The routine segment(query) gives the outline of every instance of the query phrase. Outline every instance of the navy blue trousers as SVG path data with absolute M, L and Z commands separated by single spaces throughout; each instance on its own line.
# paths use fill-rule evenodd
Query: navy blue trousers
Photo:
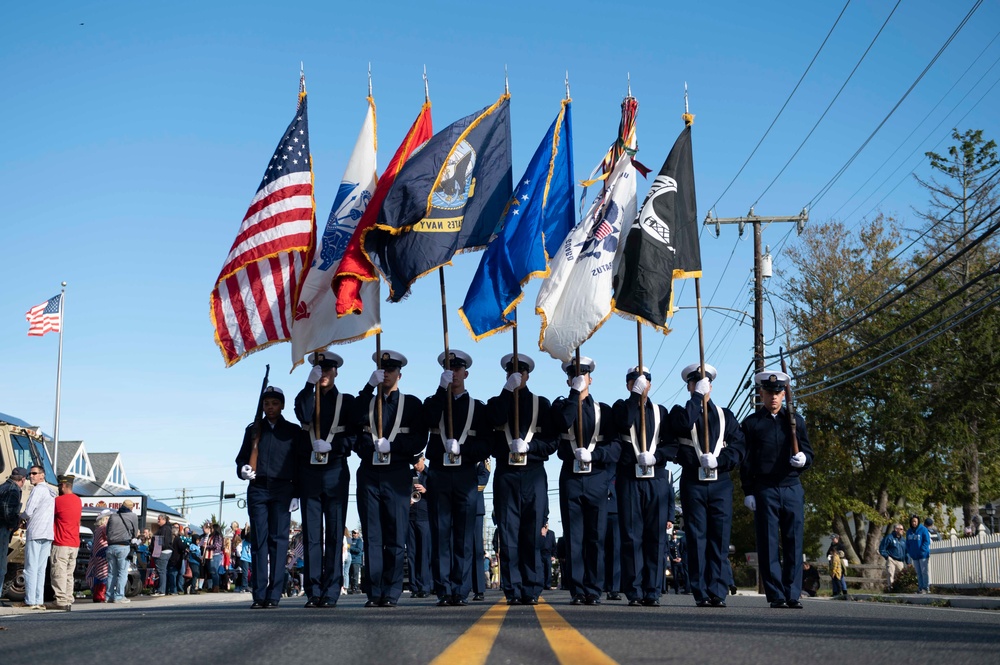
M 618 473 L 617 490 L 622 541 L 621 550 L 621 588 L 629 600 L 656 599 L 660 597 L 665 577 L 665 533 L 668 515 L 669 481 L 667 477 L 644 479 L 630 478 L 627 473 Z
M 367 591 L 369 600 L 377 602 L 383 599 L 397 603 L 402 591 L 404 564 L 404 554 L 409 518 L 409 504 L 412 487 L 412 472 L 406 467 L 379 469 L 361 466 L 357 475 L 357 499 L 359 514 L 364 530 L 364 554 L 368 580 Z
M 563 585 L 575 597 L 600 597 L 604 581 L 604 542 L 607 525 L 607 500 L 609 479 L 606 471 L 602 470 L 587 474 L 562 474 L 560 478 L 560 506 L 566 542 L 566 568 Z
M 720 473 L 718 481 L 710 482 L 687 481 L 682 478 L 680 492 L 685 524 L 686 548 L 686 560 L 688 572 L 688 586 L 696 602 L 718 598 L 725 599 L 728 593 L 728 578 L 724 563 L 727 559 L 731 530 L 733 483 L 727 474 Z
M 551 568 L 548 556 L 543 559 L 540 549 L 542 527 L 545 523 L 548 510 L 547 481 L 545 469 L 541 464 L 516 471 L 499 469 L 494 480 L 494 499 L 499 531 L 499 559 L 502 588 L 507 599 L 537 599 L 551 581 Z
M 757 489 L 756 497 L 755 523 L 759 569 L 768 602 L 787 601 L 796 601 L 800 599 L 802 580 L 802 560 L 804 517 L 804 492 L 800 483 L 789 487 L 770 487 Z
M 257 486 L 251 483 L 247 490 L 247 506 L 251 528 L 252 550 L 252 596 L 254 601 L 279 602 L 285 589 L 287 574 L 286 563 L 288 551 L 291 516 L 289 509 L 294 493 L 293 482 L 272 481 L 266 486 Z
M 435 586 L 434 593 L 440 598 L 456 597 L 463 600 L 467 598 L 472 588 L 474 548 L 473 543 L 478 495 L 478 480 L 475 467 L 461 467 L 454 470 L 445 471 L 432 469 L 428 471 L 428 507 L 432 536 L 432 566 Z M 482 560 L 478 562 L 481 571 Z

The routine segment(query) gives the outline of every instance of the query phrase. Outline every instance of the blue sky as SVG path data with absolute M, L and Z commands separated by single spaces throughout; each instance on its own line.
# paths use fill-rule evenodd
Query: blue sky
M 509 70 L 515 178 L 523 170 L 559 107 L 567 69 L 572 89 L 577 177 L 585 178 L 615 136 L 628 75 L 638 102 L 639 160 L 657 171 L 681 127 L 684 82 L 690 88 L 699 215 L 742 216 L 771 182 L 819 117 L 893 8 L 894 2 L 853 1 L 788 107 L 743 173 L 719 199 L 786 99 L 843 7 L 843 3 L 640 3 L 625 9 L 586 0 L 575 3 L 514 2 L 474 6 L 435 2 L 336 6 L 332 3 L 193 3 L 56 2 L 11 8 L 0 28 L 0 69 L 6 90 L 1 107 L 5 285 L 0 292 L 0 336 L 5 380 L 0 388 L 0 409 L 52 431 L 58 337 L 28 338 L 23 313 L 68 285 L 60 434 L 63 440 L 83 439 L 91 452 L 121 451 L 130 482 L 171 503 L 182 486 L 200 494 L 244 490 L 232 462 L 253 409 L 265 362 L 271 364 L 273 381 L 292 395 L 304 384 L 304 368 L 290 375 L 290 344 L 277 345 L 225 369 L 209 320 L 209 293 L 273 149 L 293 113 L 300 60 L 306 67 L 319 224 L 324 224 L 363 117 L 370 62 L 378 115 L 379 167 L 385 166 L 423 102 L 422 67 L 427 66 L 436 129 L 497 100 Z M 905 227 L 926 198 L 907 174 L 929 175 L 922 152 L 946 149 L 951 127 L 984 129 L 987 137 L 998 137 L 997 98 L 1000 6 L 985 2 L 923 79 L 832 189 L 810 211 L 812 225 L 842 218 L 855 225 L 884 197 L 881 210 L 899 215 Z M 816 196 L 896 103 L 975 3 L 902 2 L 834 106 L 787 170 L 756 204 L 760 215 L 793 215 Z M 409 355 L 403 390 L 425 397 L 437 386 L 436 354 L 443 348 L 437 279 L 426 279 L 399 305 L 383 305 L 383 345 Z M 735 227 L 725 227 L 721 238 L 703 234 L 703 304 L 750 312 L 751 233 L 738 241 Z M 474 355 L 470 392 L 485 400 L 504 383 L 497 359 L 511 347 L 509 333 L 474 344 L 456 315 L 480 256 L 473 253 L 446 268 L 451 344 Z M 655 399 L 669 406 L 682 397 L 678 370 L 699 357 L 693 309 L 677 314 L 671 336 L 644 332 L 645 361 L 653 367 Z M 714 397 L 727 404 L 751 358 L 752 328 L 709 309 L 705 316 L 708 360 L 721 370 Z M 594 393 L 608 403 L 624 395 L 623 371 L 635 361 L 635 324 L 613 318 L 583 349 L 598 361 Z M 537 359 L 531 388 L 553 398 L 567 389 L 557 363 L 537 351 L 538 321 L 532 312 L 537 282 L 520 310 L 519 345 Z M 337 384 L 353 393 L 368 379 L 374 340 L 335 349 L 347 359 Z M 790 225 L 776 225 L 764 231 L 765 244 L 794 243 Z M 693 282 L 678 292 L 678 306 L 694 306 Z M 197 521 L 218 508 L 210 499 L 190 514 Z M 766 309 L 765 337 L 772 340 L 780 302 L 776 318 Z M 790 268 L 781 253 L 773 252 L 777 270 Z M 559 533 L 557 500 L 550 507 Z

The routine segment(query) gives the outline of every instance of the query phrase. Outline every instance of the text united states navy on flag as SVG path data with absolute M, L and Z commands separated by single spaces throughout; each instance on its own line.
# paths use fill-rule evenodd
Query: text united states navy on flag
M 315 216 L 307 115 L 307 102 L 303 84 L 300 90 L 300 101 L 296 114 L 275 150 L 218 278 L 211 297 L 211 314 L 216 331 L 216 339 L 228 367 L 246 355 L 276 342 L 290 340 L 295 303 L 299 289 L 298 279 L 305 261 L 311 257 L 314 240 Z
M 41 336 L 48 332 L 60 332 L 61 317 L 60 308 L 61 294 L 53 297 L 47 301 L 31 308 L 26 314 L 26 319 L 29 324 L 28 336 Z

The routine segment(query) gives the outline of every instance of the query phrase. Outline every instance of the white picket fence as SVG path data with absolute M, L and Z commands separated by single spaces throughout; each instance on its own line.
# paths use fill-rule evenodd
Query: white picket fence
M 1000 587 L 1000 535 L 988 535 L 982 533 L 973 537 L 958 538 L 954 534 L 950 538 L 930 543 L 929 573 L 931 584 L 935 586 L 964 588 Z

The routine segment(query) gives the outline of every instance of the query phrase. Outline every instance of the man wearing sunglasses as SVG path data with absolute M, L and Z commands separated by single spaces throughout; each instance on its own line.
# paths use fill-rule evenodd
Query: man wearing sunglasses
M 46 568 L 54 536 L 54 523 L 55 491 L 45 481 L 43 467 L 32 466 L 28 478 L 32 486 L 27 503 L 20 517 L 27 523 L 26 534 L 24 575 L 25 573 L 25 606 L 34 609 L 44 610 L 44 587 Z

